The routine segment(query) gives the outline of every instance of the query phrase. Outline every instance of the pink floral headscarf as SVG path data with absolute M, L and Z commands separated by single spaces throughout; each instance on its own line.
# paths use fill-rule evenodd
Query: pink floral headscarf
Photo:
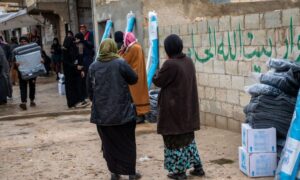
M 126 47 L 130 47 L 131 46 L 136 42 L 137 42 L 135 35 L 131 32 L 126 32 L 124 35 L 124 46 Z

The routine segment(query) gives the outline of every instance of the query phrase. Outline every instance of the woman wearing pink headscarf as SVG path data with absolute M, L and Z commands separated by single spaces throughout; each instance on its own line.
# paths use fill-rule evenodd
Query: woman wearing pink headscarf
M 138 118 L 137 119 L 137 123 L 141 123 L 144 122 L 145 118 L 145 114 L 147 114 L 150 110 L 149 96 L 148 92 L 147 81 L 146 69 L 145 60 L 144 54 L 141 46 L 137 41 L 137 40 L 134 34 L 130 32 L 128 32 L 124 34 L 124 42 L 122 50 L 121 49 L 119 53 L 131 67 L 136 73 L 138 76 L 138 81 L 135 85 L 131 85 L 129 86 L 132 98 L 136 108 Z

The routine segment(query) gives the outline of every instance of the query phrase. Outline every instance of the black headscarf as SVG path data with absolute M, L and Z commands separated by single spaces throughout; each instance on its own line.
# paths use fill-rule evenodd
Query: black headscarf
M 114 38 L 116 43 L 123 43 L 123 36 L 124 36 L 122 31 L 118 31 L 114 33 Z
M 84 35 L 81 33 L 77 33 L 75 36 L 75 38 L 80 40 L 80 42 L 83 42 L 84 40 Z
M 123 44 L 123 39 L 124 35 L 122 31 L 118 31 L 114 33 L 114 39 L 117 44 L 118 50 L 122 48 L 121 47 Z
M 171 58 L 175 58 L 177 57 L 184 56 L 183 52 L 182 54 L 183 47 L 183 43 L 181 39 L 178 35 L 174 34 L 170 34 L 165 40 L 164 43 L 164 47 L 166 52 L 170 59 Z

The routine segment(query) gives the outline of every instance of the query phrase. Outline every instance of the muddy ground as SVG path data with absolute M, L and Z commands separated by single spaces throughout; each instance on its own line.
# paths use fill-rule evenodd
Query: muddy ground
M 89 123 L 88 115 L 75 115 L 71 116 L 48 117 L 11 121 L 0 121 L 0 180 L 54 180 L 61 179 L 84 180 L 109 179 L 109 174 L 100 149 L 101 144 L 95 126 Z M 238 154 L 237 150 L 240 143 L 240 134 L 213 128 L 202 127 L 202 129 L 196 133 L 196 139 L 207 176 L 204 178 L 194 178 L 189 176 L 189 179 L 234 179 L 238 180 L 247 179 L 238 169 Z M 138 126 L 136 134 L 137 138 L 137 170 L 143 174 L 143 180 L 166 180 L 167 173 L 163 167 L 163 145 L 161 136 L 155 134 L 155 124 L 144 124 Z

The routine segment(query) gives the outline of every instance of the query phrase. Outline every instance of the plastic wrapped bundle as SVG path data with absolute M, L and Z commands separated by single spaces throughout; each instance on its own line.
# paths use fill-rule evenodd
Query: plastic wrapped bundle
M 275 127 L 277 131 L 277 135 L 280 137 L 286 137 L 288 129 L 292 118 L 296 100 L 294 97 L 288 96 L 283 93 L 276 97 L 263 95 L 252 97 L 250 103 L 244 108 L 244 112 L 246 115 L 246 120 L 253 128 L 257 129 Z
M 42 58 L 41 57 L 41 48 L 35 43 L 25 45 L 21 46 L 14 49 L 13 54 L 15 55 L 16 61 L 20 64 L 18 68 L 21 74 L 22 79 L 26 80 L 37 77 L 37 76 L 42 75 L 46 73 L 46 70 L 44 66 L 41 62 Z
M 147 62 L 147 79 L 148 89 L 150 89 L 154 75 L 158 67 L 159 61 L 159 48 L 158 33 L 158 29 L 157 14 L 154 12 L 149 12 L 148 17 L 149 15 L 149 52 Z
M 155 90 L 151 90 L 149 91 L 150 103 L 150 111 L 147 115 L 146 120 L 152 123 L 153 123 L 157 122 L 158 110 L 158 98 L 160 90 L 161 89 L 153 89 Z
M 131 10 L 130 13 L 127 14 L 127 26 L 125 32 L 132 32 L 133 30 L 136 19 L 135 15 Z
M 267 66 L 270 68 L 274 69 L 279 72 L 291 70 L 289 69 L 292 69 L 300 71 L 300 64 L 284 59 L 276 59 L 272 58 L 267 61 Z
M 273 96 L 277 96 L 281 94 L 282 92 L 282 91 L 272 86 L 264 84 L 257 84 L 259 83 L 252 85 L 251 86 L 247 86 L 245 87 L 245 91 L 251 95 L 252 96 L 266 95 Z
M 296 97 L 299 89 L 299 84 L 298 80 L 294 77 L 294 73 L 292 69 L 289 70 L 285 72 L 268 72 L 264 74 L 261 75 L 260 79 L 260 83 L 269 85 L 279 89 L 285 93 L 294 97 Z

